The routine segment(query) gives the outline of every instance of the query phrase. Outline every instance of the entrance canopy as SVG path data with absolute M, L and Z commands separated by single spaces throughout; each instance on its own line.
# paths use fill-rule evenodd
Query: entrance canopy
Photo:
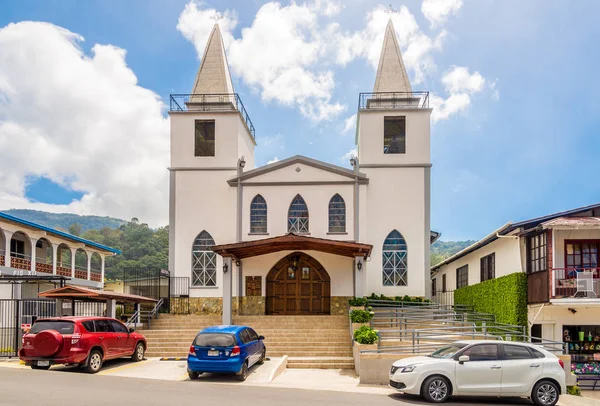
M 96 290 L 73 286 L 67 286 L 60 288 L 46 291 L 38 294 L 39 297 L 70 300 L 80 300 L 84 299 L 88 301 L 101 301 L 114 300 L 118 303 L 154 303 L 159 301 L 155 299 L 131 294 L 112 292 L 100 290 Z
M 212 251 L 224 257 L 232 257 L 236 259 L 242 259 L 286 250 L 299 251 L 313 250 L 352 258 L 357 257 L 369 257 L 373 247 L 369 244 L 333 240 L 299 235 L 290 233 L 285 235 L 281 236 L 257 240 L 222 245 L 218 245 L 211 247 Z

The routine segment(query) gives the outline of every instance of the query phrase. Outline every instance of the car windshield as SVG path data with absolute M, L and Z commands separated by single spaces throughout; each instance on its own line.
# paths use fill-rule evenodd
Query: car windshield
M 30 333 L 32 334 L 36 334 L 42 331 L 49 330 L 55 330 L 61 334 L 73 334 L 74 328 L 74 322 L 55 320 L 57 321 L 49 320 L 39 321 L 35 322 L 31 328 Z
M 453 345 L 446 346 L 439 349 L 434 352 L 430 355 L 428 356 L 435 358 L 450 358 L 454 356 L 457 352 L 466 346 L 466 344 L 451 344 Z
M 196 338 L 193 344 L 197 346 L 208 347 L 231 347 L 236 345 L 234 336 L 230 334 L 224 333 L 200 333 Z

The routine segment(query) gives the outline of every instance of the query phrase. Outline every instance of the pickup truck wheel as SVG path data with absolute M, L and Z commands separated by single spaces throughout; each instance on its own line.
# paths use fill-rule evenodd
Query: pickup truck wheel
M 139 362 L 143 360 L 144 358 L 145 349 L 143 343 L 139 342 L 136 346 L 133 354 L 132 354 L 131 358 L 133 362 Z
M 98 372 L 101 368 L 103 363 L 102 359 L 102 355 L 98 350 L 94 350 L 90 353 L 87 365 L 85 368 L 86 372 L 94 374 Z
M 49 370 L 50 366 L 43 366 L 31 365 L 31 368 L 35 370 Z

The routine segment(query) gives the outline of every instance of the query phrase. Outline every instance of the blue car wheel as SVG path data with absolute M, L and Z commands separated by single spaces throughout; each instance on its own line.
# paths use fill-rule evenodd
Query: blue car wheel
M 249 362 L 245 361 L 242 366 L 240 371 L 237 375 L 238 380 L 243 382 L 244 381 L 247 379 L 248 371 L 248 363 Z

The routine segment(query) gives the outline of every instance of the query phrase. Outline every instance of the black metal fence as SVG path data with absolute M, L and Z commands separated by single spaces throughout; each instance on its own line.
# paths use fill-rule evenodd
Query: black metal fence
M 239 112 L 253 138 L 255 138 L 255 129 L 242 101 L 237 93 L 222 94 L 172 94 L 170 97 L 170 110 L 175 112 L 180 111 L 229 111 L 233 110 Z
M 22 327 L 30 325 L 39 318 L 56 316 L 56 302 L 52 299 L 0 299 L 0 357 L 17 357 L 20 346 L 23 333 Z
M 388 92 L 366 93 L 360 93 L 359 96 L 358 109 L 384 109 L 407 108 L 429 108 L 429 92 L 425 91 L 418 91 L 414 92 Z
M 148 267 L 146 268 L 126 268 L 123 273 L 124 287 L 124 292 L 152 298 L 158 300 L 163 299 L 163 304 L 159 311 L 161 313 L 189 314 L 189 297 L 190 277 L 170 277 L 169 272 L 159 268 Z

